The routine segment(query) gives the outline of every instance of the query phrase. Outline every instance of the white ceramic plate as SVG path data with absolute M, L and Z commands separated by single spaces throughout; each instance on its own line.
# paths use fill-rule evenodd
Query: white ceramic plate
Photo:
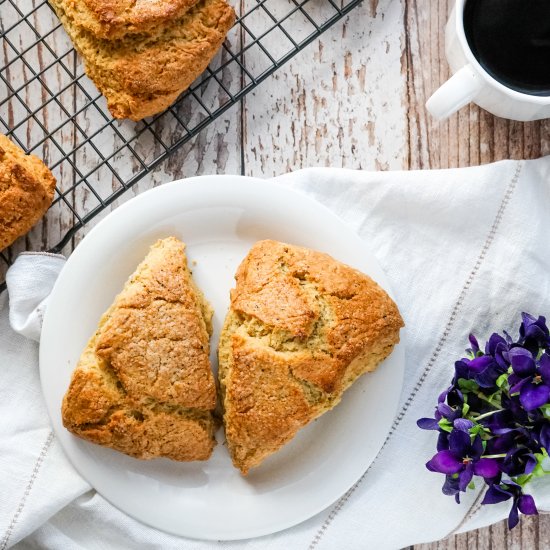
M 403 378 L 404 360 L 400 345 L 375 373 L 363 376 L 346 394 L 340 405 L 301 431 L 294 440 L 244 478 L 232 466 L 220 431 L 213 456 L 208 462 L 178 463 L 163 459 L 140 461 L 78 439 L 62 428 L 60 409 L 62 398 L 81 352 L 101 316 L 154 241 L 173 234 L 187 243 L 189 260 L 198 262 L 192 267 L 197 282 L 215 309 L 212 360 L 216 366 L 215 353 L 219 331 L 229 304 L 229 289 L 233 286 L 235 270 L 254 242 L 267 237 L 324 251 L 370 275 L 391 294 L 387 280 L 365 243 L 335 215 L 318 203 L 283 186 L 256 179 L 234 176 L 207 176 L 167 184 L 137 196 L 110 214 L 89 233 L 70 257 L 53 290 L 44 321 L 40 351 L 40 369 L 43 391 L 56 434 L 74 467 L 101 495 L 130 516 L 164 531 L 193 538 L 223 540 L 241 539 L 273 533 L 296 524 L 323 510 L 348 490 L 368 468 L 381 446 L 395 414 Z

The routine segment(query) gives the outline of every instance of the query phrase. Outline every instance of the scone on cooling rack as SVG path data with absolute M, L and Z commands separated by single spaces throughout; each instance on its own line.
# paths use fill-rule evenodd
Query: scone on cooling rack
M 362 374 L 372 371 L 388 356 L 399 339 L 399 332 L 403 322 L 396 305 L 383 289 L 369 277 L 323 253 L 274 241 L 267 240 L 256 243 L 241 264 L 236 274 L 236 286 L 231 293 L 231 306 L 224 323 L 219 346 L 219 373 L 227 444 L 234 465 L 245 474 L 292 439 L 301 428 L 338 404 L 344 392 Z
M 17 238 L 27 233 L 45 213 L 53 200 L 56 181 L 51 172 L 39 158 L 33 155 L 28 155 L 5 136 L 0 134 L 0 251 L 14 242 Z
M 164 457 L 179 461 L 205 460 L 209 458 L 215 444 L 215 422 L 212 414 L 216 401 L 216 387 L 209 360 L 209 336 L 212 330 L 212 310 L 193 281 L 187 265 L 184 243 L 171 237 L 157 242 L 127 282 L 125 287 L 102 317 L 97 330 L 88 343 L 78 362 L 62 404 L 63 426 L 79 437 L 141 459 Z
M 77 50 L 83 57 L 86 72 L 107 100 L 108 107 L 114 118 L 127 118 L 137 121 L 165 110 L 205 69 L 222 44 L 235 19 L 235 11 L 223 0 L 150 0 L 146 1 L 112 0 L 49 0 Z

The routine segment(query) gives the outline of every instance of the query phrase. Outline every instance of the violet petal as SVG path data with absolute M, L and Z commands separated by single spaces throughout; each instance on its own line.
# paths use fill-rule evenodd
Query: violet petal
M 483 453 L 483 445 L 481 437 L 478 435 L 476 435 L 473 442 L 471 446 L 471 457 L 474 458 L 479 458 Z
M 438 421 L 432 418 L 422 418 L 417 421 L 417 426 L 422 429 L 427 430 L 438 430 L 439 426 Z
M 520 393 L 520 403 L 527 411 L 531 411 L 547 403 L 550 396 L 550 388 L 544 384 L 536 385 L 529 382 L 522 387 Z
M 534 470 L 537 464 L 537 460 L 534 455 L 534 454 L 530 453 L 526 455 L 527 459 L 525 463 L 525 474 L 531 474 Z
M 449 474 L 457 473 L 462 470 L 463 466 L 462 461 L 458 459 L 452 451 L 448 450 L 441 450 L 425 465 L 431 471 Z
M 521 513 L 528 515 L 537 515 L 538 513 L 533 496 L 525 494 L 518 499 L 518 507 Z
M 474 469 L 472 463 L 469 463 L 464 469 L 463 471 L 459 473 L 459 487 L 460 491 L 465 491 L 473 477 L 474 473 Z
M 520 392 L 522 387 L 526 384 L 531 382 L 532 378 L 533 377 L 529 377 L 521 379 L 516 383 L 510 386 L 510 393 L 511 395 Z
M 518 524 L 519 520 L 519 515 L 516 501 L 515 500 L 510 511 L 508 519 L 508 525 L 509 529 L 512 529 Z
M 454 420 L 453 425 L 456 429 L 466 432 L 468 432 L 470 428 L 474 427 L 474 423 L 470 420 L 463 418 L 459 418 Z
M 531 353 L 526 349 L 519 347 L 514 347 L 509 352 L 509 357 L 514 372 L 518 375 L 524 377 L 534 373 L 536 369 L 535 362 Z
M 476 374 L 481 372 L 490 365 L 495 362 L 494 361 L 493 357 L 489 355 L 486 355 L 473 359 L 466 364 L 469 370 Z
M 493 459 L 482 458 L 474 464 L 474 473 L 485 478 L 493 478 L 498 475 L 499 471 L 498 463 Z
M 550 357 L 546 352 L 541 356 L 539 364 L 540 366 L 539 371 L 544 382 L 548 385 L 550 385 Z
M 448 432 L 442 431 L 440 431 L 438 436 L 437 445 L 436 447 L 437 451 L 446 450 L 450 449 L 449 448 L 448 437 Z
M 550 422 L 546 421 L 545 421 L 540 430 L 539 435 L 539 441 L 542 446 L 548 451 L 550 450 Z
M 512 497 L 512 493 L 503 489 L 498 485 L 491 485 L 487 491 L 482 502 L 482 505 L 487 504 L 496 504 L 508 500 Z
M 469 434 L 464 432 L 460 430 L 453 429 L 449 436 L 449 446 L 451 451 L 458 457 L 466 457 L 471 447 L 471 439 Z

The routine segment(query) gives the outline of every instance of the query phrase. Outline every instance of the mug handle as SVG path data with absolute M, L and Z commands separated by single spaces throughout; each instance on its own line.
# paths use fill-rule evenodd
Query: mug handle
M 463 67 L 438 89 L 433 94 L 426 103 L 427 110 L 436 118 L 443 121 L 455 112 L 470 102 L 476 97 L 483 86 L 483 82 L 481 78 L 471 65 L 467 65 Z

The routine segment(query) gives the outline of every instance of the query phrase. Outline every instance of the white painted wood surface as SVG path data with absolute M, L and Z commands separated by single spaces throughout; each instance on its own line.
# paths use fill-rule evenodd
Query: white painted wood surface
M 366 0 L 342 23 L 338 24 L 298 55 L 255 91 L 213 123 L 190 143 L 184 146 L 125 195 L 114 206 L 151 187 L 179 178 L 212 173 L 237 173 L 267 177 L 310 166 L 332 166 L 371 170 L 424 169 L 474 165 L 505 158 L 534 158 L 550 153 L 550 121 L 524 124 L 498 119 L 472 105 L 442 124 L 429 118 L 424 108 L 425 99 L 449 76 L 444 57 L 443 28 L 452 4 L 452 0 Z M 527 518 L 515 532 L 508 534 L 503 524 L 441 542 L 417 547 L 422 549 L 549 548 L 549 519 Z M 44 249 L 54 244 L 58 236 L 73 220 L 50 213 L 44 225 L 20 240 L 13 249 L 14 253 L 24 249 Z M 89 191 L 81 191 L 73 198 L 83 206 L 93 206 L 94 200 Z M 70 250 L 104 214 L 78 234 L 66 251 Z M 140 151 L 143 155 L 152 154 L 151 145 L 144 139 Z M 92 128 L 97 121 L 84 119 L 80 121 L 84 128 Z M 76 160 L 83 167 L 87 163 L 86 152 L 82 152 Z M 43 150 L 46 161 L 55 158 L 55 151 Z M 26 76 L 13 70 L 9 78 L 16 80 Z M 108 173 L 101 185 L 114 185 Z M 60 139 L 75 139 L 67 129 Z M 74 70 L 79 63 L 75 59 L 66 61 Z M 176 128 L 163 128 L 166 135 L 177 132 Z M 57 117 L 53 108 L 44 117 Z M 236 76 L 228 74 L 223 77 L 229 82 Z M 0 19 L 6 14 L 0 2 Z M 137 166 L 127 166 L 124 170 L 135 171 Z M 37 66 L 46 61 L 35 59 Z M 9 53 L 4 44 L 4 57 Z

